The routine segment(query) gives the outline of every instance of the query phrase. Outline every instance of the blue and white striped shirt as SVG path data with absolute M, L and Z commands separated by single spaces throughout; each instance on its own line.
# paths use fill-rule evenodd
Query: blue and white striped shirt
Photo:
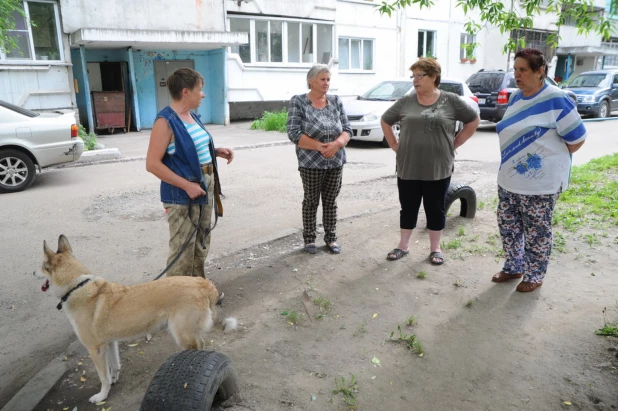
M 210 155 L 209 145 L 211 137 L 206 130 L 196 123 L 190 124 L 183 121 L 183 123 L 192 139 L 198 154 L 200 164 L 207 164 L 212 162 L 211 153 Z M 168 146 L 167 153 L 171 155 L 175 154 L 175 143 L 173 140 Z
M 586 130 L 575 105 L 558 87 L 545 85 L 535 96 L 525 97 L 519 90 L 512 94 L 502 121 L 497 124 L 496 129 L 499 135 L 501 154 L 501 163 L 498 175 L 498 184 L 504 189 L 514 193 L 526 195 L 554 194 L 567 189 L 570 172 L 571 160 L 567 145 L 581 143 L 586 137 Z

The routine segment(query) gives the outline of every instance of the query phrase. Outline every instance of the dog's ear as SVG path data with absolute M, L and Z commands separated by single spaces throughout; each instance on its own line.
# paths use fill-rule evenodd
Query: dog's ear
M 72 254 L 72 249 L 67 238 L 63 235 L 60 235 L 58 241 L 58 253 L 68 254 Z
M 55 252 L 50 249 L 47 244 L 45 240 L 44 241 L 44 249 L 43 249 L 46 261 L 50 260 L 55 254 Z

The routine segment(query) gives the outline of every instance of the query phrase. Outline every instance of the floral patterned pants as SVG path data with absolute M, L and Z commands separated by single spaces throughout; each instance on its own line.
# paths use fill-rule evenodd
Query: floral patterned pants
M 499 204 L 497 210 L 497 218 L 505 255 L 505 260 L 503 272 L 509 274 L 518 274 L 523 273 L 523 281 L 527 282 L 538 283 L 542 282 L 546 273 L 552 246 L 552 221 L 554 208 L 559 194 L 539 195 L 523 195 L 510 192 L 498 187 Z

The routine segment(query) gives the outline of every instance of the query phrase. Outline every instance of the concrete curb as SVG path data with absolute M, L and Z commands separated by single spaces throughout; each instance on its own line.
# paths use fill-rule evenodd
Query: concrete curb
M 119 149 L 115 148 L 87 151 L 83 153 L 79 160 L 71 163 L 68 163 L 54 167 L 58 169 L 63 168 L 71 168 L 102 164 L 137 161 L 145 160 L 147 156 L 127 157 L 123 157 Z M 281 140 L 272 142 L 235 146 L 229 147 L 233 150 L 237 151 L 260 148 L 288 145 L 292 144 L 292 142 L 288 140 Z
M 66 352 L 52 360 L 47 366 L 40 371 L 22 387 L 0 411 L 32 411 L 68 369 L 63 357 L 78 350 L 83 347 L 79 341 L 74 341 L 69 347 Z

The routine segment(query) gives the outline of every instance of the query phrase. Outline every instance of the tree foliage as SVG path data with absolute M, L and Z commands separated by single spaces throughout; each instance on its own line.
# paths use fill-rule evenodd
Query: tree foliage
M 502 34 L 509 33 L 509 39 L 504 48 L 504 52 L 513 51 L 519 46 L 524 46 L 522 38 L 518 44 L 516 39 L 511 38 L 510 34 L 513 30 L 532 29 L 534 17 L 544 13 L 556 13 L 556 33 L 550 35 L 547 44 L 556 48 L 560 40 L 559 29 L 569 21 L 574 22 L 579 34 L 599 33 L 604 39 L 610 38 L 615 31 L 617 23 L 614 19 L 618 10 L 618 0 L 610 0 L 609 9 L 602 13 L 595 11 L 593 0 L 514 0 L 504 2 L 499 0 L 458 0 L 457 4 L 468 18 L 465 24 L 465 28 L 468 33 L 474 35 L 484 27 L 491 26 L 497 27 Z M 434 0 L 383 0 L 382 4 L 376 6 L 381 14 L 391 15 L 395 10 L 417 5 L 420 9 L 434 6 Z M 473 17 L 480 16 L 480 21 L 474 21 Z
M 16 28 L 15 12 L 25 17 L 23 5 L 21 0 L 0 0 L 0 51 L 5 52 L 9 52 L 17 48 L 18 46 L 16 38 L 9 34 L 9 30 L 12 30 Z

